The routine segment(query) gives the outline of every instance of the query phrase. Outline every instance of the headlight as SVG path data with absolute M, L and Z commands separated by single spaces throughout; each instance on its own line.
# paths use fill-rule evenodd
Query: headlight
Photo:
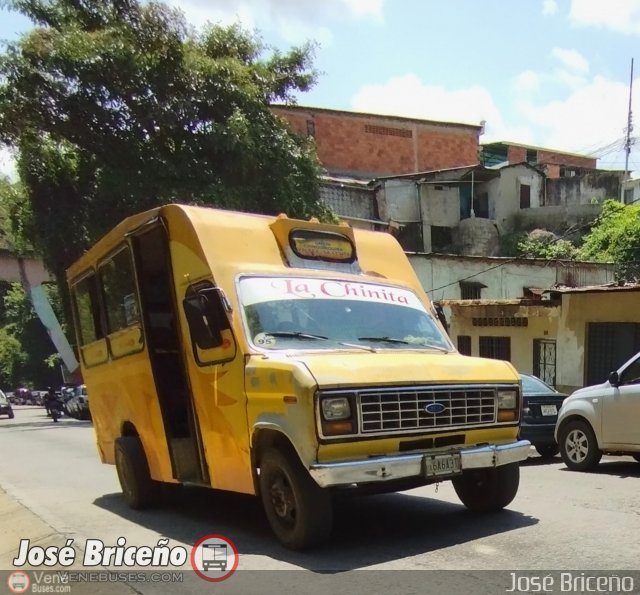
M 497 396 L 498 409 L 515 409 L 517 405 L 517 392 L 513 390 L 506 390 L 502 391 L 498 391 Z
M 326 398 L 321 401 L 322 414 L 325 420 L 330 421 L 348 419 L 351 415 L 351 411 L 349 401 L 346 397 L 337 397 L 335 398 Z

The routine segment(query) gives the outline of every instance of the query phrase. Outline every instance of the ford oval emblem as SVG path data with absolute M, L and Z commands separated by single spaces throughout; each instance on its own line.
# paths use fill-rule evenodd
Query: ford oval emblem
M 446 406 L 445 405 L 441 403 L 436 402 L 434 403 L 430 403 L 425 406 L 424 409 L 426 412 L 435 415 L 440 414 L 446 410 Z

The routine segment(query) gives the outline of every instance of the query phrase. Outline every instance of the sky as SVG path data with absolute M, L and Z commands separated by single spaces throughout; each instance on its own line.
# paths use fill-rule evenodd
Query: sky
M 624 144 L 628 117 L 631 62 L 637 52 L 634 77 L 632 111 L 637 123 L 631 132 L 632 140 L 629 168 L 640 174 L 640 141 L 634 142 L 640 135 L 640 5 L 640 0 L 273 0 L 165 0 L 183 10 L 190 23 L 198 28 L 209 22 L 226 24 L 240 23 L 244 28 L 257 31 L 268 46 L 284 50 L 313 40 L 316 44 L 314 65 L 320 74 L 315 88 L 297 97 L 298 105 L 476 124 L 486 122 L 481 142 L 508 141 L 597 156 L 600 169 L 625 169 Z M 0 39 L 12 41 L 32 26 L 23 17 L 0 8 Z M 11 173 L 14 164 L 6 151 L 0 154 L 0 172 Z

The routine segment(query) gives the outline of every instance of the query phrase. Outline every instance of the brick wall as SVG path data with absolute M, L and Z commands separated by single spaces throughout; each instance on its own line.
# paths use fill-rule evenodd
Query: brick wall
M 294 107 L 274 106 L 273 111 L 278 115 L 285 118 L 294 132 L 305 136 L 309 134 L 314 136 L 320 161 L 330 173 L 370 176 L 393 175 L 470 165 L 478 163 L 478 139 L 480 130 L 477 126 L 427 121 L 330 110 Z
M 570 166 L 582 168 L 589 168 L 596 169 L 597 159 L 593 158 L 570 155 L 548 151 L 538 151 L 537 158 L 540 163 Z
M 511 164 L 521 163 L 527 161 L 526 156 L 527 151 L 526 148 L 517 146 L 508 146 L 507 154 L 508 162 Z

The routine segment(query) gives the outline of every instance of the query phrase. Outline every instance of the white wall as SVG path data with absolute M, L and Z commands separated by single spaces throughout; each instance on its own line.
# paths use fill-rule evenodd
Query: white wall
M 513 218 L 520 210 L 520 185 L 525 184 L 530 185 L 530 208 L 536 208 L 541 206 L 540 197 L 544 189 L 544 176 L 524 165 L 507 167 L 500 170 L 500 177 L 487 183 L 489 195 L 489 217 L 495 221 L 501 233 L 512 230 Z
M 473 275 L 469 280 L 482 283 L 487 286 L 482 292 L 481 299 L 505 299 L 523 297 L 523 287 L 550 288 L 557 282 L 558 274 L 555 261 L 490 257 L 465 257 L 459 256 L 410 254 L 409 259 L 423 286 L 433 300 L 452 299 L 461 299 L 459 281 Z M 612 268 L 607 265 L 596 265 L 588 263 L 575 263 L 579 268 L 580 274 L 576 276 L 580 285 L 592 285 L 606 283 L 613 280 Z M 560 277 L 565 273 L 560 263 Z

